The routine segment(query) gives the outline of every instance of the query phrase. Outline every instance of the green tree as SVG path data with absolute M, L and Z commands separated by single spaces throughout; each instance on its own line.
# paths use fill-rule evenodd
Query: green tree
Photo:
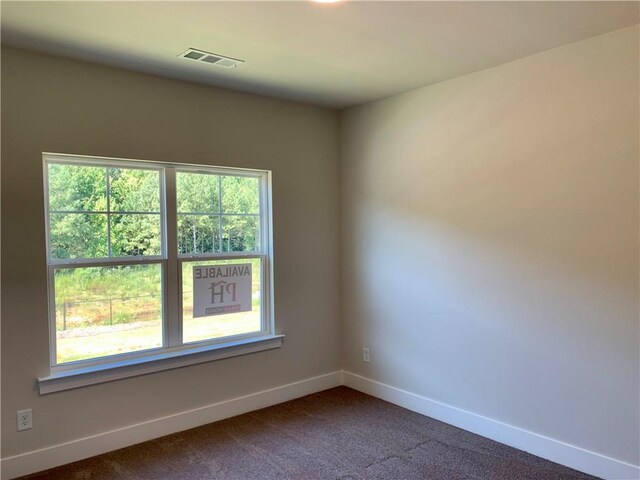
M 107 255 L 107 240 L 106 213 L 80 213 L 84 212 L 105 212 L 107 208 L 107 190 L 106 169 L 101 167 L 83 166 L 61 164 L 50 164 L 48 168 L 49 176 L 48 181 L 49 196 L 51 253 L 54 258 L 102 257 Z
M 222 218 L 222 250 L 227 251 L 253 251 L 259 249 L 259 216 L 260 210 L 259 181 L 256 177 L 221 176 L 222 213 L 226 214 Z
M 111 212 L 120 212 L 110 216 L 111 248 L 113 256 L 159 255 L 161 251 L 160 180 L 158 171 L 150 170 L 111 168 L 109 172 L 109 207 Z
M 184 254 L 212 252 L 219 251 L 219 189 L 220 179 L 218 175 L 184 172 L 178 172 L 176 177 L 178 224 L 178 236 L 179 252 Z
M 72 165 L 68 164 L 49 164 L 50 227 L 52 255 L 56 258 L 96 258 L 108 256 L 110 248 L 112 256 L 160 255 L 161 251 L 160 176 L 157 170 Z M 256 177 L 223 176 L 192 172 L 177 172 L 178 241 L 180 253 L 194 253 L 224 251 L 253 251 L 259 247 L 259 219 L 260 197 L 259 181 Z
M 96 167 L 64 164 L 49 164 L 50 235 L 53 258 L 95 258 L 108 256 L 107 237 L 111 238 L 111 251 L 113 256 L 146 255 L 156 255 L 161 253 L 160 219 L 160 185 L 159 172 L 152 170 Z

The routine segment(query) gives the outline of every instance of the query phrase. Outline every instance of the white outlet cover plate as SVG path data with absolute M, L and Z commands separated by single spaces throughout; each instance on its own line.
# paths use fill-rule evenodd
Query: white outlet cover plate
M 32 428 L 32 409 L 17 411 L 17 425 L 18 431 L 28 430 Z

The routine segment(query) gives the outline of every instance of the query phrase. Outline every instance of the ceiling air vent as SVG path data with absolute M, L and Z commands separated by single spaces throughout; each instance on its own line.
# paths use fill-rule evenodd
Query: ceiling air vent
M 179 55 L 179 57 L 214 65 L 226 68 L 233 68 L 245 62 L 242 60 L 236 59 L 192 48 L 190 48 Z

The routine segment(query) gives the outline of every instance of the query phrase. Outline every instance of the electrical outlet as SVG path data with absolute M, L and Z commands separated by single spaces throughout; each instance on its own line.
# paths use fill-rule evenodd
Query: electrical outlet
M 33 426 L 32 412 L 31 408 L 26 410 L 18 411 L 17 414 L 17 427 L 18 431 L 21 431 L 31 429 Z
M 370 363 L 370 351 L 369 347 L 363 347 L 363 361 L 366 363 Z

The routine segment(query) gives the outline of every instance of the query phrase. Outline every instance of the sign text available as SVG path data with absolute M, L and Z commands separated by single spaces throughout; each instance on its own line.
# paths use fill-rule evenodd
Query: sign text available
M 200 317 L 248 311 L 252 309 L 251 301 L 252 279 L 252 264 L 238 264 L 207 266 L 193 266 L 193 318 Z

